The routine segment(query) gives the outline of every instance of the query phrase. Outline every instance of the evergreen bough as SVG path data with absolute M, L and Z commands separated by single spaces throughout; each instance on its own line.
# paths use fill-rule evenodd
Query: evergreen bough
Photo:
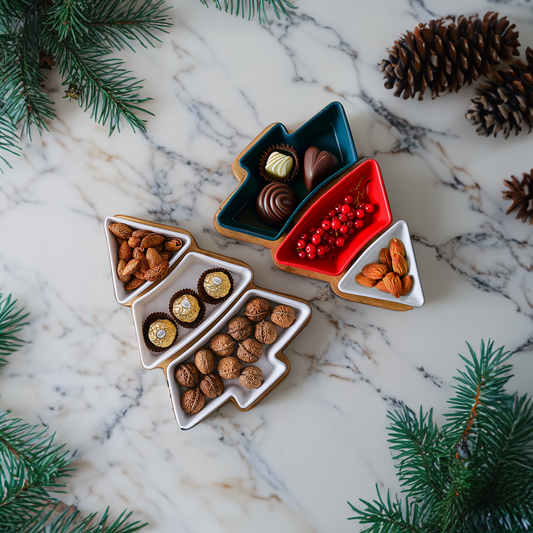
M 425 413 L 421 407 L 418 415 L 406 406 L 388 414 L 391 424 L 389 428 L 389 441 L 402 489 L 406 497 L 404 501 L 387 493 L 386 498 L 378 491 L 378 499 L 371 502 L 360 500 L 364 506 L 361 510 L 348 503 L 357 515 L 352 518 L 367 526 L 363 531 L 374 533 L 476 533 L 533 532 L 533 406 L 530 396 L 506 393 L 505 386 L 510 378 L 512 366 L 507 363 L 511 354 L 489 342 L 486 346 L 482 341 L 479 358 L 469 345 L 470 358 L 461 356 L 467 367 L 456 376 L 455 395 L 449 402 L 452 410 L 446 415 L 447 421 L 440 430 L 433 419 L 433 409 Z

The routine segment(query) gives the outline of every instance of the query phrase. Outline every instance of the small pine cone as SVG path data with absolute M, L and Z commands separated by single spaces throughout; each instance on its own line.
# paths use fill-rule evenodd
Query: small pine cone
M 512 204 L 506 212 L 506 215 L 511 213 L 512 211 L 517 210 L 516 219 L 521 219 L 523 223 L 526 223 L 529 217 L 529 224 L 533 224 L 533 168 L 530 174 L 523 173 L 523 178 L 521 182 L 514 176 L 510 176 L 512 181 L 504 180 L 504 184 L 508 187 L 509 190 L 503 191 L 503 198 L 512 200 Z
M 405 99 L 415 96 L 418 92 L 418 99 L 422 101 L 424 92 L 429 88 L 434 98 L 445 92 L 457 92 L 459 88 L 478 79 L 481 74 L 488 75 L 498 62 L 518 55 L 518 33 L 505 17 L 500 19 L 498 13 L 488 11 L 482 19 L 477 15 L 468 18 L 464 17 L 432 20 L 426 24 L 419 24 L 413 32 L 408 32 L 388 50 L 389 58 L 382 61 L 380 67 L 386 79 L 385 87 L 389 89 L 395 88 L 394 95 Z
M 519 61 L 502 71 L 492 73 L 489 77 L 489 83 L 481 86 L 476 92 L 478 96 L 472 100 L 473 104 L 465 116 L 476 128 L 477 134 L 489 136 L 493 133 L 496 138 L 498 132 L 502 131 L 506 139 L 514 130 L 515 136 L 526 126 L 529 133 L 533 126 L 533 52 L 532 48 L 527 48 L 526 53 L 527 65 Z

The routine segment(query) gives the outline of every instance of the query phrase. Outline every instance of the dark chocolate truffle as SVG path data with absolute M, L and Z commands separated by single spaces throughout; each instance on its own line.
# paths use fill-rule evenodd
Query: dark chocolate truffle
M 212 374 L 204 376 L 200 383 L 200 389 L 207 397 L 212 399 L 217 397 L 221 395 L 224 389 L 223 381 L 219 375 L 210 373 Z
M 267 185 L 261 190 L 256 201 L 256 212 L 261 221 L 268 225 L 280 226 L 292 215 L 298 204 L 298 199 L 294 190 L 289 186 L 283 183 L 274 182 Z
M 267 317 L 271 310 L 271 306 L 267 299 L 259 297 L 256 298 L 254 298 L 247 303 L 244 313 L 251 321 L 258 322 L 262 320 Z
M 274 324 L 270 322 L 263 320 L 256 325 L 255 330 L 255 336 L 258 341 L 263 344 L 272 344 L 276 340 L 277 336 L 276 328 Z
M 200 378 L 200 374 L 196 366 L 192 363 L 181 363 L 178 367 L 175 373 L 175 377 L 177 382 L 181 385 L 187 388 L 197 387 Z
M 259 388 L 262 384 L 264 380 L 263 374 L 262 370 L 258 367 L 254 366 L 248 366 L 243 369 L 239 378 L 240 384 L 246 388 L 251 389 L 255 389 Z
M 252 335 L 253 329 L 253 325 L 249 318 L 242 316 L 235 316 L 229 320 L 227 327 L 229 335 L 237 341 L 241 341 L 246 339 Z
M 181 405 L 185 412 L 192 414 L 196 414 L 204 407 L 205 403 L 205 396 L 198 388 L 186 390 L 181 399 Z
M 308 148 L 304 156 L 304 183 L 307 189 L 311 191 L 327 178 L 332 175 L 338 162 L 334 155 L 327 151 L 321 151 L 315 146 Z
M 263 350 L 261 343 L 254 339 L 250 338 L 246 339 L 239 344 L 237 351 L 237 357 L 244 362 L 249 363 L 254 363 L 258 361 L 262 356 Z
M 278 305 L 273 308 L 271 316 L 271 321 L 275 324 L 283 328 L 287 328 L 291 326 L 294 322 L 296 318 L 294 311 L 290 306 L 284 305 Z
M 219 361 L 217 366 L 217 370 L 220 376 L 224 379 L 233 379 L 239 376 L 242 368 L 242 363 L 235 357 L 228 356 L 223 358 Z
M 234 351 L 235 341 L 232 337 L 226 334 L 217 334 L 211 339 L 210 344 L 211 349 L 217 356 L 222 357 L 231 355 Z
M 210 348 L 205 347 L 198 350 L 195 354 L 194 363 L 200 372 L 205 375 L 212 373 L 214 370 L 216 365 L 215 358 L 214 354 Z

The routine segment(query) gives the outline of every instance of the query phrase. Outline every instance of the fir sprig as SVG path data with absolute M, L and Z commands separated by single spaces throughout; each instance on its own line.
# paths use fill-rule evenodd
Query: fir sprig
M 5 299 L 0 292 L 0 368 L 7 363 L 6 357 L 13 353 L 21 347 L 24 342 L 16 336 L 27 323 L 23 321 L 27 318 L 28 314 L 22 314 L 24 309 L 17 309 L 17 300 L 13 300 L 10 294 Z
M 434 422 L 431 409 L 426 415 L 421 408 L 419 416 L 405 406 L 390 414 L 389 443 L 397 464 L 399 478 L 406 498 L 404 503 L 398 498 L 384 500 L 378 490 L 378 499 L 371 502 L 361 500 L 365 507 L 360 510 L 350 504 L 356 515 L 352 518 L 368 526 L 363 532 L 380 533 L 418 532 L 423 533 L 478 533 L 533 532 L 533 402 L 530 397 L 507 393 L 505 388 L 511 376 L 512 366 L 507 363 L 511 354 L 502 348 L 494 349 L 494 342 L 482 343 L 478 357 L 469 345 L 470 358 L 461 357 L 467 366 L 456 378 L 455 396 L 448 401 L 451 409 L 447 416 L 447 422 L 440 430 Z
M 213 0 L 217 9 L 221 10 L 223 9 L 231 14 L 235 13 L 236 17 L 240 15 L 244 18 L 246 17 L 245 12 L 248 12 L 248 20 L 253 19 L 257 11 L 260 23 L 270 23 L 267 12 L 266 6 L 270 5 L 274 11 L 275 15 L 279 19 L 281 14 L 290 18 L 290 10 L 295 9 L 297 7 L 287 0 Z M 203 4 L 209 7 L 209 0 L 200 0 Z

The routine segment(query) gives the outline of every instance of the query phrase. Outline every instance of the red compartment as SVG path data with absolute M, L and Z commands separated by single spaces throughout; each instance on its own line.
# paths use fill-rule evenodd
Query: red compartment
M 375 160 L 369 159 L 359 165 L 316 201 L 307 211 L 282 242 L 275 254 L 275 260 L 281 264 L 312 271 L 332 276 L 337 276 L 343 272 L 355 256 L 364 246 L 392 223 L 392 215 L 379 166 Z M 354 233 L 343 247 L 327 254 L 325 259 L 302 259 L 298 257 L 296 250 L 296 244 L 303 233 L 307 233 L 310 227 L 319 227 L 324 217 L 336 204 L 341 203 L 347 194 L 353 194 L 358 188 L 365 191 L 361 201 L 374 204 L 374 212 L 366 215 L 363 220 L 365 226 Z

